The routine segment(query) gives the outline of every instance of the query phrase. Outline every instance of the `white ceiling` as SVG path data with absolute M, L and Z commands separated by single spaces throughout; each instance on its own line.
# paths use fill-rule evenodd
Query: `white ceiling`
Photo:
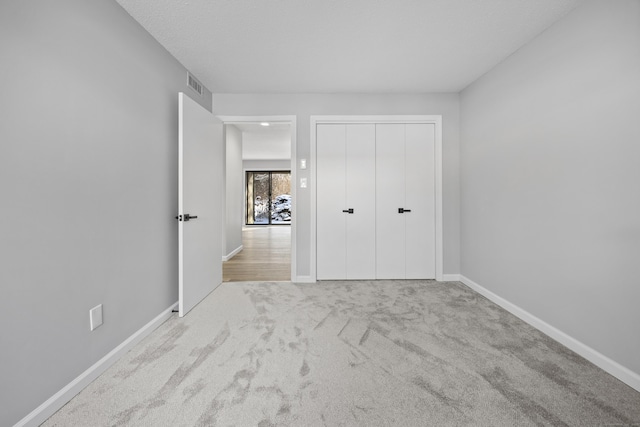
M 368 93 L 458 92 L 548 27 L 584 0 L 179 0 L 116 0 L 155 38 L 214 93 L 318 93 L 353 92 Z

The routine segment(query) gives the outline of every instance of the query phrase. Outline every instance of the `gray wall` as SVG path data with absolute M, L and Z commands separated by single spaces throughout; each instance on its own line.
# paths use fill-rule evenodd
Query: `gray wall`
M 0 312 L 0 426 L 13 425 L 177 300 L 177 229 L 174 217 L 177 210 L 177 91 L 186 91 L 186 70 L 149 36 L 115 1 L 33 0 L 0 2 L 0 195 L 0 245 L 2 305 Z M 90 333 L 88 310 L 100 303 L 104 304 L 104 325 Z M 198 102 L 211 109 L 210 93 Z
M 444 273 L 458 274 L 460 270 L 459 220 L 459 99 L 457 94 L 402 94 L 394 95 L 351 94 L 214 94 L 214 115 L 297 115 L 297 142 L 296 153 L 297 159 L 304 158 L 309 159 L 310 145 L 310 115 L 397 115 L 420 114 L 439 114 L 443 116 L 443 137 L 444 257 Z M 297 201 L 297 276 L 306 276 L 310 275 L 311 203 L 309 189 L 298 188 L 296 193 Z M 309 177 L 310 169 L 297 170 L 298 178 Z
M 226 155 L 226 168 L 225 197 L 226 201 L 225 212 L 225 246 L 223 249 L 223 255 L 227 256 L 242 245 L 242 228 L 244 221 L 244 183 L 242 153 L 242 133 L 239 129 L 232 125 L 225 125 Z
M 291 170 L 291 160 L 243 160 L 243 167 L 245 171 L 266 171 L 287 170 Z
M 636 0 L 587 1 L 461 93 L 461 209 L 462 273 L 470 279 L 635 372 L 640 374 L 640 322 L 638 274 L 640 255 L 640 27 L 640 2 Z

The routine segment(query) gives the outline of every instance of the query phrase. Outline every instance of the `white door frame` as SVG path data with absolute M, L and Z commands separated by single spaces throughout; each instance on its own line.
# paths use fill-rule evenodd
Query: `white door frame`
M 293 115 L 286 115 L 282 116 L 217 116 L 225 125 L 230 124 L 257 123 L 263 122 L 278 123 L 289 123 L 291 132 L 291 157 L 290 161 L 291 179 L 292 212 L 291 231 L 291 280 L 295 282 L 297 277 L 296 246 L 297 212 L 297 186 L 294 184 L 297 182 L 296 175 L 296 147 L 297 133 L 296 128 L 297 116 Z
M 316 149 L 317 145 L 316 136 L 316 128 L 318 124 L 379 123 L 400 123 L 404 124 L 415 123 L 435 124 L 435 239 L 436 251 L 435 268 L 437 281 L 443 281 L 443 219 L 442 188 L 442 115 L 404 115 L 400 116 L 392 115 L 352 116 L 320 115 L 310 117 L 310 171 L 311 181 L 309 186 L 311 199 L 311 246 L 310 250 L 311 258 L 311 276 L 315 282 L 317 275 L 317 265 L 316 261 L 317 253 L 317 218 L 316 183 L 317 179 L 316 172 Z

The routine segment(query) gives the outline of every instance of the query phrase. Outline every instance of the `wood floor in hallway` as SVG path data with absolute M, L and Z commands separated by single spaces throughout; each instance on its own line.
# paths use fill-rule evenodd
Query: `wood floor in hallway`
M 291 281 L 291 226 L 255 226 L 243 228 L 242 236 L 243 244 L 243 250 L 237 254 L 231 259 L 223 263 L 223 282 L 253 281 Z

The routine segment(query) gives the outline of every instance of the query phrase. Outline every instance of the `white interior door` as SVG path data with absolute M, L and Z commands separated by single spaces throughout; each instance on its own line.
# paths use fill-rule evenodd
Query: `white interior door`
M 345 125 L 331 124 L 317 125 L 317 176 L 317 279 L 322 280 L 346 279 L 346 215 L 342 210 L 347 209 L 346 202 L 346 187 L 345 183 L 346 165 L 345 141 L 346 135 Z
M 406 279 L 435 279 L 435 129 L 435 124 L 406 124 L 405 129 L 405 208 L 411 211 L 403 214 L 405 221 L 405 241 Z
M 376 279 L 435 279 L 435 124 L 378 124 L 376 128 L 376 236 Z
M 353 213 L 346 213 L 346 279 L 375 279 L 376 272 L 375 259 L 376 255 L 375 214 L 375 124 L 347 124 L 346 129 L 346 209 L 353 209 Z
M 405 124 L 377 124 L 376 129 L 376 268 L 376 279 L 403 279 L 405 275 L 405 215 L 398 212 L 398 208 L 405 208 Z
M 187 313 L 222 282 L 222 212 L 221 207 L 223 198 L 222 179 L 223 162 L 222 153 L 223 136 L 222 124 L 208 111 L 183 93 L 179 93 L 179 204 L 178 208 L 179 248 L 179 316 L 183 316 Z

